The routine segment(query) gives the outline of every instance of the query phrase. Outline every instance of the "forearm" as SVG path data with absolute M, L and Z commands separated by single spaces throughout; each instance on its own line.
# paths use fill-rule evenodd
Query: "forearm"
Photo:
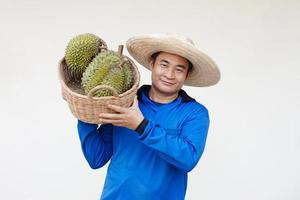
M 77 126 L 82 149 L 83 153 L 91 168 L 96 169 L 101 167 L 105 165 L 111 157 L 112 155 L 112 125 L 110 124 L 101 125 L 98 129 L 98 124 L 91 124 L 83 122 L 79 120 L 78 119 L 78 124 Z

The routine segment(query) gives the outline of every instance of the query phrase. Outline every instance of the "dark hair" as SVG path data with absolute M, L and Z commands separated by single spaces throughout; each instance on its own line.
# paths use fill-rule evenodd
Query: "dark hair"
M 157 52 L 151 55 L 151 59 L 153 62 L 154 64 L 156 60 L 156 59 L 161 52 Z M 188 74 L 193 68 L 193 67 L 192 63 L 188 60 L 187 59 L 188 63 Z

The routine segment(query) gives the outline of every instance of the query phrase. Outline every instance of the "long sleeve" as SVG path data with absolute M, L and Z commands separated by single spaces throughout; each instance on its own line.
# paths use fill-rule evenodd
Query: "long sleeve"
M 113 127 L 111 124 L 107 124 L 101 125 L 100 125 L 99 129 L 97 124 L 91 124 L 78 120 L 78 122 L 77 127 L 81 144 L 81 147 L 84 155 L 87 161 L 92 169 L 96 169 L 101 167 L 105 165 L 109 160 L 111 157 L 113 153 L 112 138 L 112 131 Z
M 182 125 L 182 129 L 166 129 L 162 127 L 156 122 L 149 120 L 145 129 L 143 133 L 138 137 L 142 142 L 148 146 L 156 150 L 159 156 L 168 162 L 176 167 L 181 169 L 187 172 L 191 171 L 196 165 L 200 158 L 204 150 L 205 145 L 209 126 L 209 117 L 207 109 L 204 106 L 202 109 L 196 112 L 189 117 Z

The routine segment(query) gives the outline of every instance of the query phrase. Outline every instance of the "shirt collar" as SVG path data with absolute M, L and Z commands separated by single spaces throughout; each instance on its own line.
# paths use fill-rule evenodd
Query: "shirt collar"
M 142 95 L 146 90 L 148 93 L 149 89 L 150 91 L 151 85 L 143 85 L 138 89 L 137 94 L 138 100 L 141 101 L 142 99 Z M 182 101 L 185 102 L 194 101 L 195 99 L 191 97 L 182 89 L 180 89 L 179 94 L 182 98 Z

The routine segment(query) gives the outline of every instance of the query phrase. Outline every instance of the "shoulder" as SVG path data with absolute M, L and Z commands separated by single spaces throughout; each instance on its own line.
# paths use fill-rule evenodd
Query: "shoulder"
M 184 101 L 183 107 L 184 105 L 185 109 L 189 110 L 190 116 L 200 115 L 203 116 L 208 116 L 209 114 L 209 112 L 206 106 L 201 103 L 197 102 L 199 101 L 194 100 L 193 101 L 185 102 Z
M 146 92 L 144 91 L 149 91 L 151 87 L 151 85 L 143 84 L 145 85 L 140 86 L 137 91 L 137 94 L 136 94 L 139 101 L 143 100 L 142 99 L 142 93 Z
M 199 102 L 194 98 L 189 95 L 182 89 L 181 89 L 179 93 L 182 98 L 182 104 L 188 109 L 190 109 L 197 112 L 204 112 L 208 113 L 208 109 L 203 104 Z

